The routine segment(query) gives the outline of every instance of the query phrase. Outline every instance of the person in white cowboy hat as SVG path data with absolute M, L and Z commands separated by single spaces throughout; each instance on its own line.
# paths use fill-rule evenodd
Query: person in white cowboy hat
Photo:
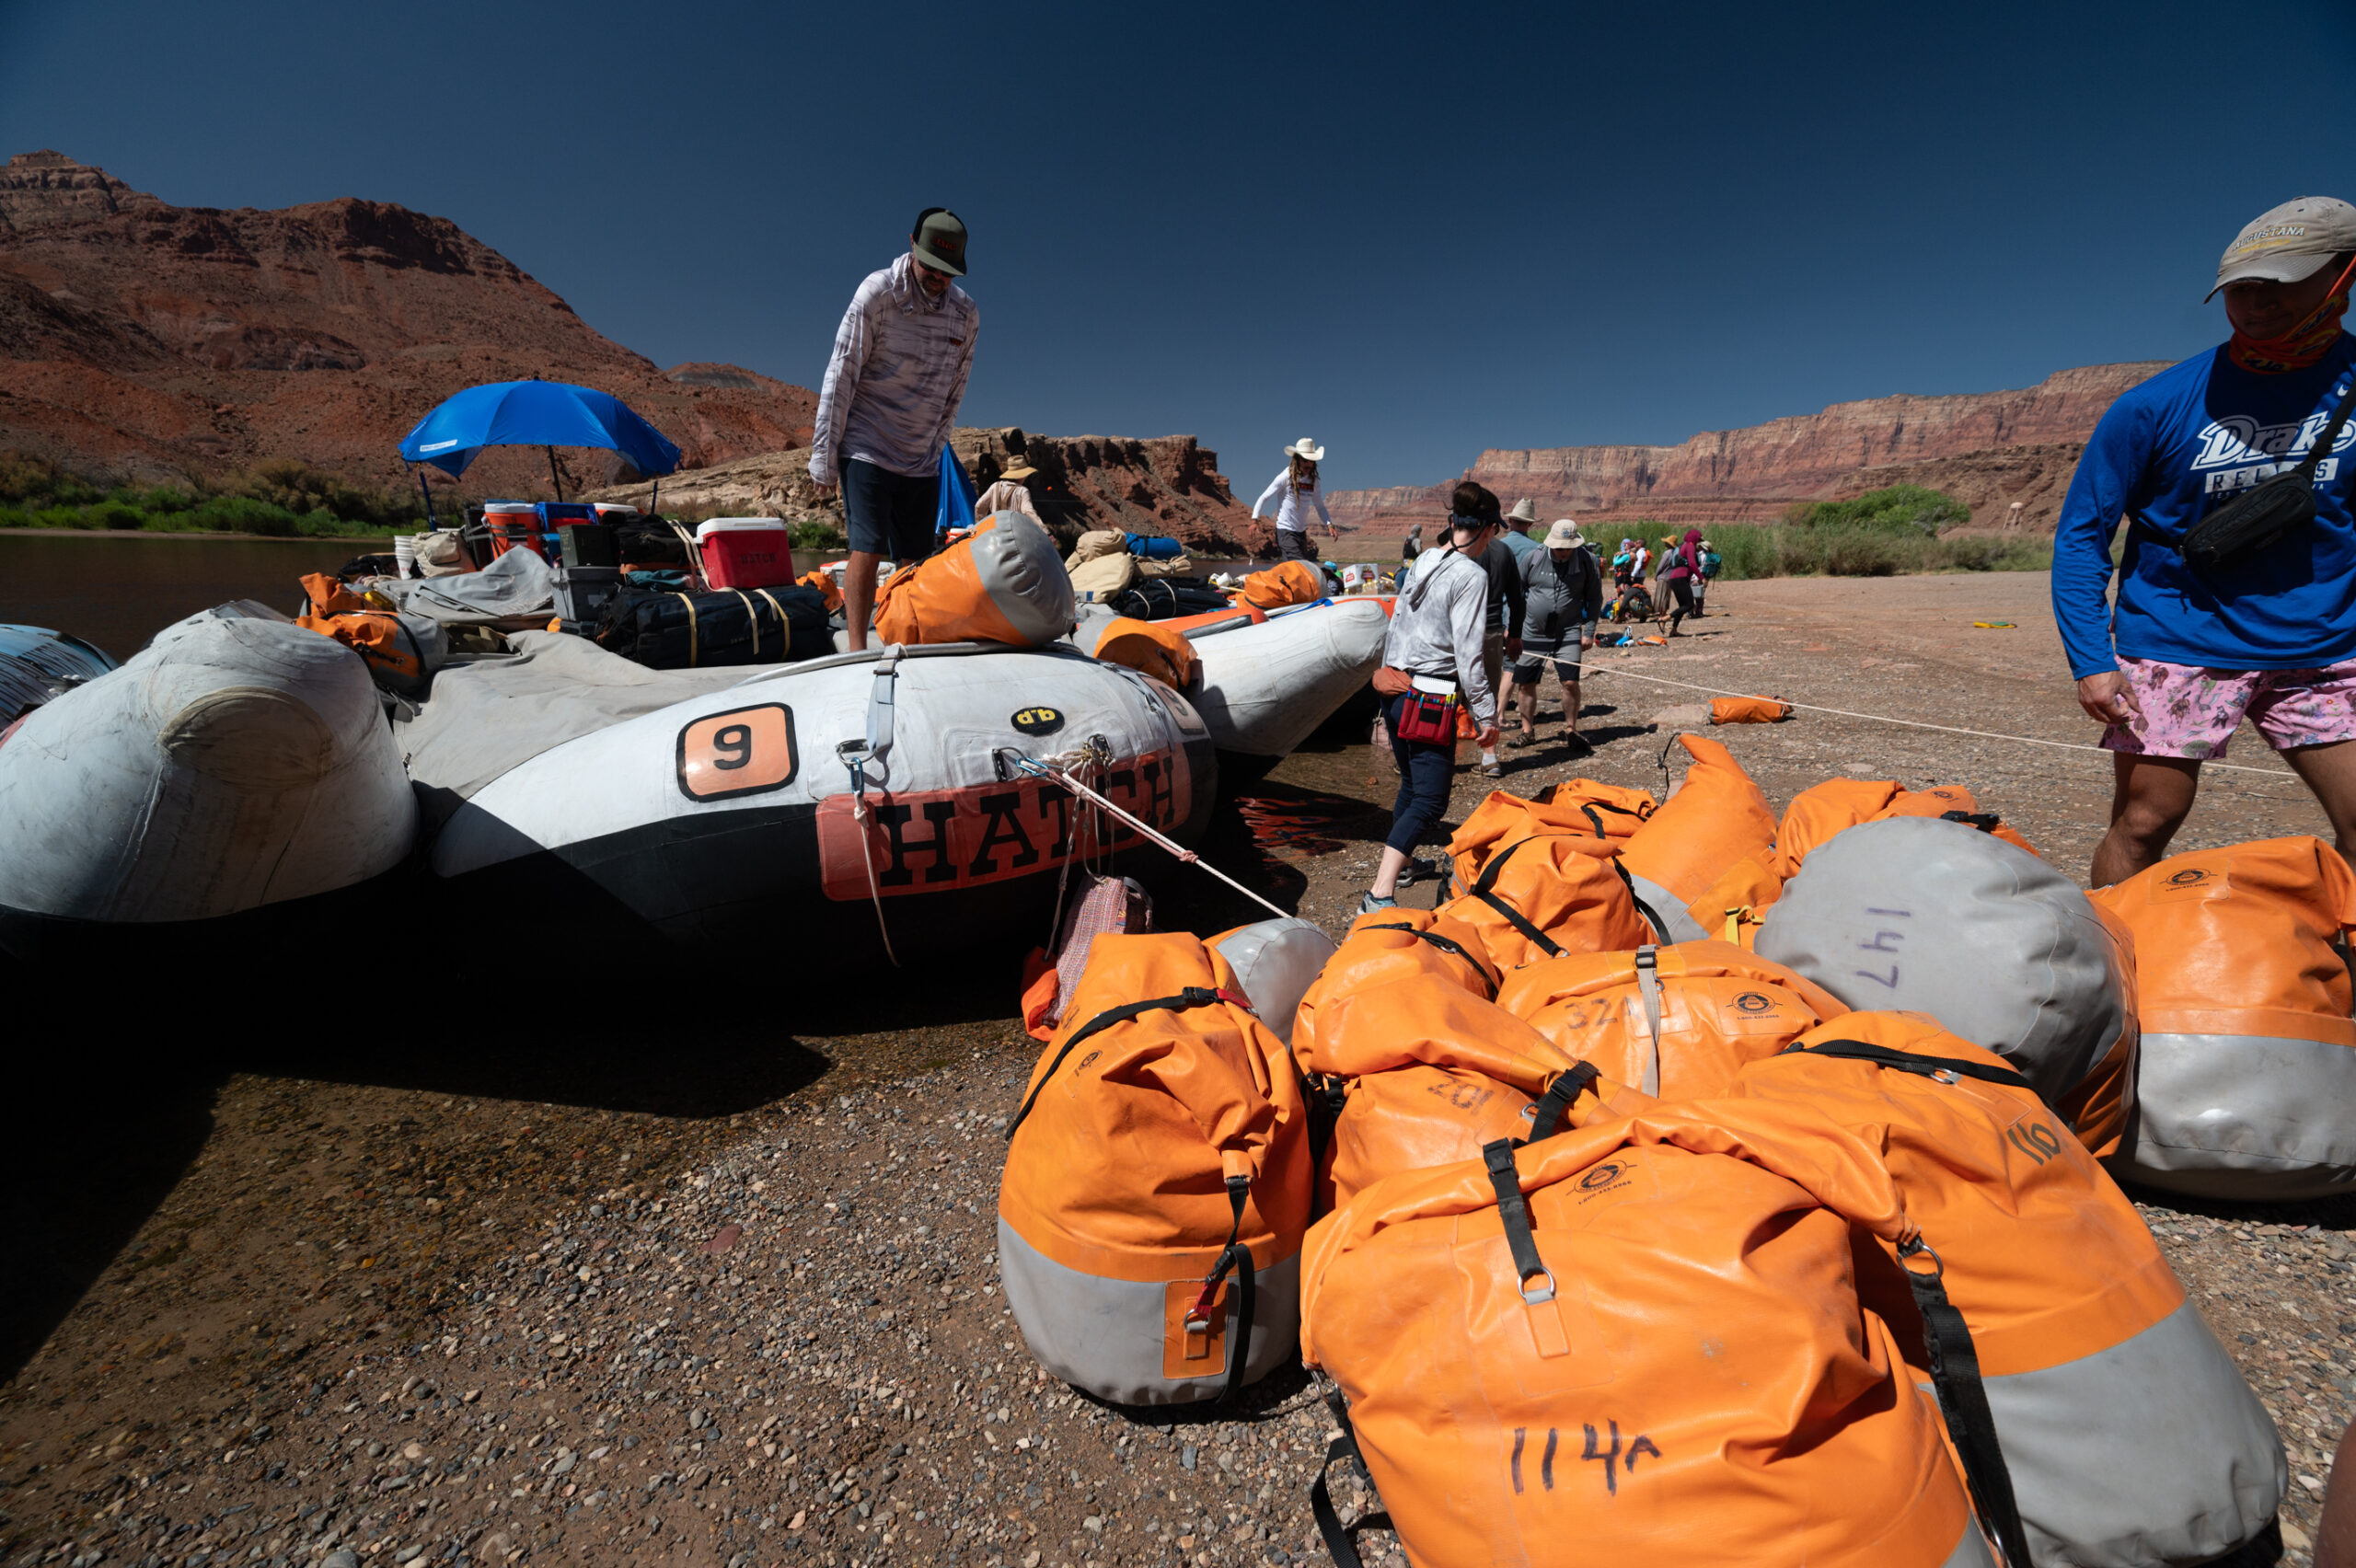
M 1541 547 L 1534 548 L 1520 559 L 1526 605 L 1519 662 L 1513 667 L 1510 692 L 1520 717 L 1520 733 L 1508 744 L 1517 749 L 1535 744 L 1539 690 L 1547 663 L 1551 662 L 1564 692 L 1565 739 L 1584 747 L 1578 733 L 1583 651 L 1594 643 L 1593 628 L 1602 610 L 1603 588 L 1600 564 L 1573 521 L 1565 517 L 1553 523 Z
M 1319 555 L 1309 532 L 1308 513 L 1311 508 L 1327 527 L 1329 537 L 1339 538 L 1324 501 L 1318 467 L 1325 450 L 1305 436 L 1285 449 L 1288 464 L 1253 505 L 1252 515 L 1256 521 L 1273 505 L 1280 559 L 1316 561 Z

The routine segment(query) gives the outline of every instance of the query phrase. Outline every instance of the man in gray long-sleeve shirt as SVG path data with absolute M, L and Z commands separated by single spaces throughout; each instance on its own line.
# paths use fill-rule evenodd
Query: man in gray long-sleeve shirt
M 850 555 L 844 582 L 847 641 L 850 651 L 864 649 L 879 563 L 888 555 L 905 569 L 931 552 L 939 502 L 940 463 L 971 372 L 979 307 L 953 280 L 964 274 L 966 232 L 962 221 L 943 208 L 928 208 L 918 217 L 907 254 L 863 280 L 841 322 L 821 390 L 809 470 L 822 502 L 842 488 Z

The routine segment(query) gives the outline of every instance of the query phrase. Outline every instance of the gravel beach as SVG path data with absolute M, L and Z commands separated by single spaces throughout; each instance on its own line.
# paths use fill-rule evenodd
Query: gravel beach
M 1044 1376 L 1022 1346 L 998 1287 L 994 1213 L 1003 1132 L 1036 1051 L 1014 1017 L 1018 973 L 1004 943 L 905 975 L 834 974 L 822 953 L 780 953 L 769 971 L 716 972 L 693 954 L 537 951 L 529 911 L 447 911 L 435 926 L 322 933 L 318 951 L 166 988 L 149 975 L 0 968 L 20 1015 L 5 1133 L 5 1235 L 13 1280 L 0 1327 L 0 1563 L 357 1568 L 357 1564 L 955 1562 L 987 1568 L 1322 1561 L 1305 1493 L 1326 1446 L 1327 1414 L 1298 1369 L 1254 1387 L 1242 1406 L 1143 1412 L 1105 1407 Z M 1812 711 L 1781 726 L 1715 730 L 1776 802 L 1834 774 L 1964 785 L 2082 881 L 2110 799 L 2107 757 L 1952 732 L 2091 743 L 2062 670 L 2040 573 L 1722 584 L 1694 634 L 1660 648 L 1589 655 L 1589 756 L 1548 740 L 1508 757 L 1516 793 L 1576 775 L 1663 789 L 1664 711 L 1725 688 L 1952 727 L 1912 730 Z M 2135 1194 L 2178 1274 L 2277 1419 L 2292 1458 L 2283 1562 L 2306 1563 L 2323 1483 L 2356 1394 L 2356 1197 L 2291 1205 L 2216 1205 Z M 1292 844 L 1260 843 L 1227 811 L 1205 854 L 1268 896 L 1339 932 L 1371 871 L 1395 779 L 1358 734 L 1331 733 L 1247 789 L 1317 825 Z M 2211 774 L 2179 849 L 2327 827 L 2304 789 L 2246 732 L 2228 760 L 2265 771 Z M 1196 871 L 1139 860 L 1163 928 L 1213 931 L 1264 913 Z M 529 964 L 531 984 L 484 991 L 452 952 L 492 944 Z M 1404 1566 L 1380 1526 L 1360 1536 L 1369 1561 Z M 1377 1506 L 1335 1467 L 1345 1517 Z M 1453 821 L 1492 786 L 1465 769 Z

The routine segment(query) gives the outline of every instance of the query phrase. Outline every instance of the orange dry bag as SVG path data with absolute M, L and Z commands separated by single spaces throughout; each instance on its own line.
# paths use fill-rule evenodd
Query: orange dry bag
M 1683 1100 L 1725 1094 L 1742 1066 L 1777 1052 L 1818 1024 L 1849 1010 L 1834 996 L 1795 973 L 1728 942 L 1704 940 L 1673 946 L 1543 960 L 1513 972 L 1501 987 L 1497 1004 L 1554 1043 L 1569 1060 L 1588 1062 L 1609 1080 L 1634 1086 L 1646 1095 Z
M 1942 785 L 1922 791 L 1908 791 L 1895 781 L 1836 778 L 1816 785 L 1796 796 L 1784 813 L 1777 836 L 1775 870 L 1785 882 L 1795 875 L 1810 852 L 1845 829 L 1865 823 L 1903 817 L 1940 818 L 1968 823 L 2034 854 L 2033 846 L 1992 813 L 1981 813 L 1970 790 L 1959 785 Z
M 1149 622 L 1124 617 L 1105 625 L 1091 651 L 1097 659 L 1136 669 L 1183 691 L 1194 686 L 1200 673 L 1200 659 L 1183 632 L 1163 622 Z
M 1438 928 L 1433 912 L 1401 907 L 1361 914 L 1300 1001 L 1291 1037 L 1298 1056 L 1310 1070 L 1334 1072 L 1339 1068 L 1316 1066 L 1314 1063 L 1332 1059 L 1340 1043 L 1325 1037 L 1327 1006 L 1357 992 L 1389 981 L 1422 976 L 1488 999 L 1496 995 L 1499 975 L 1472 933 Z
M 1070 582 L 1052 538 L 1039 524 L 1022 514 L 1000 513 L 977 524 L 972 533 L 913 566 L 904 566 L 884 582 L 875 600 L 872 623 L 875 635 L 883 643 L 938 643 L 974 640 L 1042 648 L 1067 634 L 1074 624 L 1075 602 Z
M 2108 1565 L 2208 1563 L 2257 1537 L 2274 1516 L 2287 1475 L 2274 1423 L 2186 1295 L 2135 1208 L 2015 1070 L 1919 1014 L 1853 1013 L 1808 1033 L 1791 1050 L 1744 1068 L 1737 1090 L 1747 1098 L 1810 1108 L 1878 1147 L 1909 1215 L 1934 1245 L 1949 1297 L 1967 1321 L 2035 1562 Z M 1929 1376 L 1904 1264 L 1886 1239 L 1859 1250 L 1859 1296 L 1888 1321 L 1923 1381 Z
M 1210 1399 L 1257 1379 L 1290 1359 L 1296 1343 L 1299 1251 L 1311 1201 L 1305 1107 L 1287 1049 L 1250 1012 L 1230 970 L 1191 935 L 1099 936 L 1063 1028 L 1042 1057 L 1011 1127 L 999 1209 L 999 1260 L 1009 1304 L 1034 1356 L 1055 1375 L 1115 1403 L 1172 1403 Z
M 1438 907 L 1436 927 L 1448 933 L 1469 932 L 1493 969 L 1503 972 L 1542 956 L 1632 949 L 1652 939 L 1616 859 L 1593 854 L 1570 835 L 1549 833 L 1514 840 L 1488 857 L 1466 894 Z
M 1444 980 L 1412 974 L 1338 993 L 1319 1010 L 1319 1039 L 1301 1053 L 1305 1068 L 1348 1084 L 1330 1143 L 1330 1165 L 1321 1178 L 1321 1203 L 1342 1203 L 1383 1176 L 1476 1158 L 1483 1145 L 1499 1136 L 1530 1137 L 1536 1101 L 1577 1064 L 1534 1030 L 1498 1007 Z
M 1605 851 L 1628 841 L 1651 815 L 1656 806 L 1648 792 L 1578 778 L 1547 786 L 1536 798 L 1523 798 L 1498 790 L 1489 794 L 1450 838 L 1449 848 L 1460 887 L 1472 885 L 1491 854 L 1517 838 L 1545 833 L 1561 833 L 1586 839 L 1591 847 Z
M 1610 1562 L 1759 1568 L 1935 1568 L 1988 1562 L 1928 1404 L 1910 1395 L 1891 1330 L 1859 1306 L 1852 1285 L 1851 1225 L 1910 1246 L 1917 1237 L 1872 1149 L 1811 1112 L 1727 1101 L 1705 1117 L 1669 1107 L 1514 1147 L 1500 1139 L 1478 1160 L 1395 1176 L 1367 1189 L 1313 1230 L 1304 1258 L 1301 1334 L 1304 1360 L 1334 1378 L 1345 1432 L 1327 1456 L 1361 1455 L 1411 1562 L 1420 1564 Z M 1357 1559 L 1319 1478 L 1311 1504 L 1336 1557 Z M 1969 1361 L 1958 1323 L 1940 1319 L 1953 1383 Z M 2001 1459 L 1984 1480 L 1992 1515 L 2004 1516 Z
M 2136 1071 L 2136 1129 L 2118 1157 L 2135 1181 L 2202 1197 L 2280 1201 L 2318 1196 L 2356 1187 L 2356 1033 L 2343 940 L 2356 925 L 2356 878 L 2330 846 L 2310 836 L 2246 843 L 2175 857 L 2091 896 L 2133 933 L 2142 1037 Z
M 1851 827 L 1814 850 L 1767 915 L 1755 943 L 1759 955 L 1789 966 L 1856 1009 L 1928 1012 L 1954 1033 L 2000 1054 L 2038 1090 L 2097 1156 L 2114 1152 L 2127 1124 L 2135 1046 L 2134 957 L 2124 933 L 2070 880 L 2045 861 L 1964 823 L 1900 816 Z
M 302 580 L 311 609 L 294 623 L 342 642 L 360 655 L 378 686 L 410 695 L 422 689 L 430 674 L 445 660 L 446 636 L 439 623 L 422 617 L 377 608 L 329 573 L 308 573 Z
M 1771 697 L 1715 698 L 1710 705 L 1710 721 L 1715 725 L 1736 723 L 1769 723 L 1781 721 L 1791 717 L 1795 710 L 1791 704 Z
M 1778 822 L 1765 796 L 1721 743 L 1687 733 L 1676 737 L 1692 761 L 1677 790 L 1628 836 L 1621 859 L 1632 877 L 1634 892 L 1670 922 L 1663 940 L 1679 941 L 1722 935 L 1724 917 L 1698 919 L 1690 908 L 1721 879 L 1730 866 L 1750 856 L 1764 861 L 1773 851 Z
M 1263 611 L 1311 603 L 1325 595 L 1325 583 L 1321 569 L 1304 560 L 1290 560 L 1270 569 L 1248 575 L 1234 598 L 1235 604 L 1253 605 Z

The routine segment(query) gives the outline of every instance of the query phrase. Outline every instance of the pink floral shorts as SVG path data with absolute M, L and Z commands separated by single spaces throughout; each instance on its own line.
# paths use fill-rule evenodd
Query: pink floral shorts
M 2211 669 L 2120 656 L 2118 662 L 2139 712 L 2126 723 L 2110 725 L 2100 743 L 2108 749 L 2127 754 L 2205 760 L 2223 759 L 2231 737 L 2246 715 L 2276 751 L 2356 739 L 2356 660 L 2312 669 L 2246 671 Z

